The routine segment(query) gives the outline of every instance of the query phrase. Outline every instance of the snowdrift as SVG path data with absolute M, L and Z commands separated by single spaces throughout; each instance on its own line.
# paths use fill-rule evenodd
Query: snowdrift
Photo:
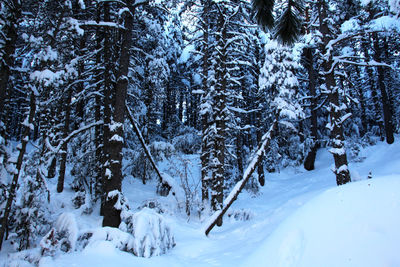
M 400 266 L 400 255 L 399 251 L 400 237 L 400 176 L 388 176 L 383 178 L 356 182 L 328 190 L 311 200 L 286 219 L 243 265 L 244 266 L 329 266 Z

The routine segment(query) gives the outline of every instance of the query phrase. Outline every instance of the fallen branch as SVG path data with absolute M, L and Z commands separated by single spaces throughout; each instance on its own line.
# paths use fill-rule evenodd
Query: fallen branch
M 275 120 L 267 133 L 262 137 L 262 143 L 258 149 L 252 160 L 244 172 L 243 177 L 235 186 L 231 192 L 228 196 L 224 201 L 222 209 L 215 212 L 211 217 L 207 223 L 205 229 L 205 233 L 207 236 L 220 219 L 221 219 L 230 207 L 234 201 L 235 201 L 247 182 L 252 175 L 263 156 L 265 152 L 266 148 L 269 144 L 272 138 L 278 123 L 277 118 Z

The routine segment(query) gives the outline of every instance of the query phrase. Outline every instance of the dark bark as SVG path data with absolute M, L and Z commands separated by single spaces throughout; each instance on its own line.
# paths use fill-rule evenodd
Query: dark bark
M 314 68 L 313 49 L 309 47 L 304 49 L 304 60 L 306 69 L 307 69 L 309 81 L 309 95 L 311 98 L 311 103 L 310 107 L 311 111 L 311 137 L 313 140 L 313 144 L 310 151 L 309 151 L 304 162 L 304 168 L 309 171 L 314 170 L 314 166 L 316 155 L 317 149 L 319 148 L 318 135 L 318 127 L 317 120 L 318 122 L 317 112 L 316 107 L 317 109 L 317 100 L 316 89 L 317 79 L 316 74 Z
M 103 73 L 104 85 L 103 93 L 104 97 L 104 105 L 103 118 L 104 122 L 103 131 L 103 138 L 102 169 L 102 178 L 103 194 L 101 197 L 101 204 L 100 215 L 104 215 L 104 207 L 107 193 L 105 185 L 108 178 L 105 175 L 106 170 L 109 166 L 109 161 L 110 157 L 109 152 L 109 146 L 110 133 L 109 129 L 111 121 L 111 107 L 112 97 L 111 78 L 113 71 L 112 72 L 111 38 L 111 30 L 107 28 L 104 29 L 104 34 L 103 55 L 105 63 L 105 68 Z M 104 21 L 109 23 L 110 19 L 110 8 L 108 2 L 104 2 L 103 13 L 104 11 Z
M 66 169 L 67 157 L 68 147 L 68 143 L 66 142 L 62 145 L 61 150 L 61 154 L 60 167 L 58 180 L 57 187 L 57 192 L 60 193 L 63 191 L 64 187 L 64 181 Z M 69 89 L 64 104 L 65 115 L 64 122 L 63 135 L 62 135 L 64 139 L 68 136 L 70 129 L 70 123 L 71 105 L 72 91 L 73 90 Z
M 105 189 L 106 197 L 104 205 L 104 211 L 103 226 L 118 227 L 121 221 L 120 215 L 121 211 L 115 207 L 115 204 L 118 199 L 118 196 L 109 194 L 117 191 L 121 195 L 122 173 L 122 154 L 124 131 L 123 126 L 125 115 L 125 104 L 129 80 L 128 79 L 128 72 L 130 60 L 130 50 L 132 41 L 133 19 L 135 8 L 131 3 L 126 2 L 130 12 L 124 12 L 125 17 L 124 22 L 125 29 L 122 34 L 122 39 L 119 63 L 119 68 L 115 90 L 115 98 L 113 114 L 113 126 L 110 130 L 111 139 L 108 141 L 109 146 L 108 150 L 110 154 L 110 163 L 109 168 L 111 175 L 105 179 Z
M 225 170 L 225 150 L 226 128 L 226 100 L 227 78 L 226 53 L 227 33 L 226 22 L 224 14 L 220 10 L 218 21 L 219 31 L 216 35 L 216 41 L 218 49 L 217 48 L 216 55 L 218 64 L 217 64 L 215 72 L 216 79 L 215 92 L 215 104 L 213 118 L 216 130 L 213 151 L 214 156 L 213 163 L 212 183 L 211 206 L 214 211 L 222 209 L 223 205 L 223 194 Z M 217 222 L 217 226 L 222 226 L 222 216 Z
M 101 203 L 102 208 L 104 204 L 104 198 L 102 195 L 102 179 L 103 167 L 105 162 L 103 154 L 103 138 L 104 126 L 99 125 L 95 127 L 95 156 L 96 160 L 95 173 L 95 192 L 97 197 L 100 197 Z M 99 92 L 95 96 L 95 121 L 97 122 L 102 120 L 102 115 L 101 110 L 104 103 L 102 97 L 98 94 L 102 93 L 102 85 L 101 81 L 103 81 L 102 75 L 102 71 L 99 67 L 101 63 L 101 53 L 97 51 L 96 58 L 96 64 L 98 67 L 96 73 L 96 92 Z M 102 44 L 102 40 L 104 39 L 104 35 L 100 28 L 96 28 L 96 50 L 100 51 Z M 97 7 L 97 16 L 96 21 L 99 22 L 100 20 L 101 11 L 100 7 Z
M 325 76 L 325 83 L 329 96 L 330 130 L 331 130 L 330 139 L 332 146 L 331 153 L 333 154 L 335 165 L 335 171 L 337 185 L 341 185 L 351 181 L 347 158 L 344 143 L 343 127 L 341 119 L 341 106 L 339 102 L 339 94 L 334 75 L 334 69 L 332 69 L 333 64 L 332 55 L 331 53 L 329 57 L 324 60 L 323 65 Z M 323 45 L 322 50 L 324 55 L 327 51 L 328 45 L 332 38 L 327 22 L 328 22 L 326 12 L 327 4 L 324 0 L 320 0 L 318 3 L 319 18 L 320 26 L 320 32 L 322 33 Z
M 263 186 L 265 185 L 265 177 L 264 164 L 264 160 L 262 156 L 257 166 L 258 180 L 260 185 Z M 256 122 L 257 126 L 257 134 L 256 132 L 257 138 L 257 143 L 260 144 L 262 140 L 261 123 L 262 119 L 261 116 L 261 112 L 258 112 L 257 114 L 257 118 Z
M 378 86 L 381 93 L 381 101 L 383 110 L 384 124 L 385 129 L 386 141 L 388 144 L 392 144 L 394 141 L 394 131 L 392 123 L 392 113 L 385 83 L 385 75 L 383 67 L 377 67 L 378 79 Z M 378 35 L 377 33 L 373 33 L 373 45 L 375 52 L 374 57 L 374 61 L 381 62 L 382 49 L 379 44 Z
M 202 201 L 206 203 L 209 199 L 209 151 L 207 135 L 207 131 L 209 126 L 208 117 L 209 116 L 208 112 L 203 112 L 201 115 L 202 132 L 201 153 L 200 160 L 201 158 L 201 170 L 202 192 Z M 207 82 L 208 78 L 209 58 L 209 4 L 210 6 L 209 0 L 202 0 L 203 8 L 203 18 L 202 16 L 203 24 L 203 41 L 202 45 L 203 49 L 202 68 L 202 83 L 203 97 L 202 101 L 204 102 L 208 91 L 208 87 Z

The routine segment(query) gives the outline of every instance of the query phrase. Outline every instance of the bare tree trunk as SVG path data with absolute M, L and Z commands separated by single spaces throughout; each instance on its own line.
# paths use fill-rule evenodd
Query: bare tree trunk
M 264 163 L 263 156 L 259 161 L 258 165 L 257 166 L 258 180 L 260 185 L 263 186 L 265 185 L 265 178 Z M 258 112 L 258 117 L 256 122 L 258 127 L 257 128 L 257 143 L 260 144 L 262 140 L 261 125 L 261 112 Z
M 95 127 L 95 156 L 96 160 L 95 173 L 95 196 L 100 198 L 102 208 L 104 204 L 104 198 L 102 194 L 102 176 L 103 166 L 105 161 L 104 158 L 103 149 L 102 145 L 103 141 L 104 126 L 99 125 Z M 95 95 L 95 121 L 97 122 L 102 120 L 101 114 L 101 110 L 103 105 L 102 97 L 100 96 L 102 84 L 101 81 L 104 80 L 102 77 L 102 70 L 99 68 L 101 63 L 101 55 L 100 51 L 102 46 L 102 40 L 104 35 L 100 28 L 96 28 L 96 50 L 98 51 L 96 55 L 96 65 L 98 66 L 98 70 L 96 72 L 96 91 L 99 93 Z M 100 23 L 100 18 L 101 10 L 99 6 L 97 8 L 97 16 L 96 21 Z
M 36 110 L 36 97 L 32 91 L 30 98 L 30 105 L 29 114 L 26 121 L 24 123 L 24 132 L 23 137 L 21 141 L 21 145 L 18 156 L 16 164 L 16 171 L 14 174 L 10 187 L 8 197 L 1 222 L 0 231 L 0 249 L 1 251 L 2 244 L 4 237 L 6 231 L 8 227 L 8 218 L 10 214 L 14 197 L 15 199 L 16 190 L 23 162 L 24 155 L 26 150 L 27 142 L 28 144 L 31 129 L 33 129 L 33 122 Z

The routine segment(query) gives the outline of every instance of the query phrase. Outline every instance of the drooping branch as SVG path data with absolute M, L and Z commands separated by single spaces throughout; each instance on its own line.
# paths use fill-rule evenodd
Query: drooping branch
M 262 142 L 255 155 L 254 155 L 252 160 L 244 172 L 243 177 L 235 186 L 231 192 L 228 196 L 224 201 L 222 209 L 215 212 L 211 217 L 207 223 L 205 229 L 205 233 L 207 236 L 217 223 L 217 222 L 221 220 L 224 215 L 236 199 L 255 170 L 257 168 L 258 164 L 262 159 L 265 153 L 266 149 L 269 145 L 272 138 L 277 127 L 278 119 L 276 118 L 269 130 L 262 138 Z
M 80 128 L 72 132 L 66 137 L 61 140 L 57 146 L 58 147 L 53 147 L 50 143 L 48 139 L 45 140 L 46 144 L 46 146 L 49 150 L 55 154 L 61 153 L 60 152 L 63 146 L 67 144 L 73 138 L 80 133 L 81 133 L 90 129 L 97 126 L 103 125 L 104 123 L 103 121 L 99 121 L 94 123 L 93 123 Z

